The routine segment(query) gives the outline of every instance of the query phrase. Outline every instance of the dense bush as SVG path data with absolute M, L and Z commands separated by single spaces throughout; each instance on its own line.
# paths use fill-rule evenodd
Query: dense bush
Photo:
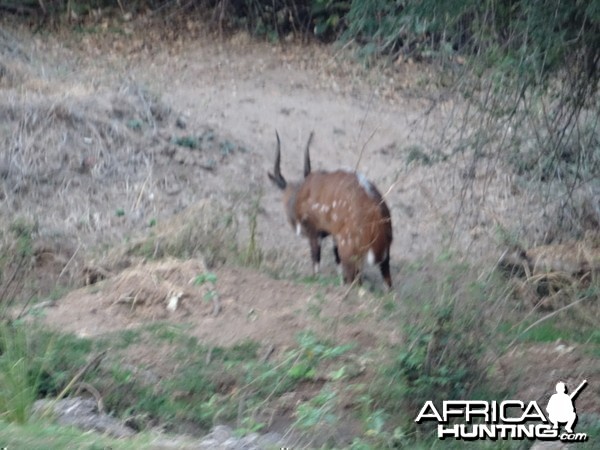
M 426 44 L 431 50 L 462 51 L 490 57 L 511 58 L 522 63 L 518 66 L 535 81 L 539 81 L 547 75 L 574 64 L 581 66 L 583 75 L 597 82 L 600 53 L 600 4 L 593 0 L 570 2 L 555 0 L 416 0 L 411 2 L 406 0 L 194 0 L 187 2 L 148 0 L 109 0 L 40 2 L 36 0 L 23 0 L 19 2 L 0 0 L 0 10 L 23 14 L 56 15 L 73 13 L 83 15 L 101 9 L 117 9 L 123 12 L 140 13 L 149 11 L 172 19 L 177 11 L 210 12 L 210 17 L 233 26 L 248 27 L 252 32 L 281 34 L 293 31 L 331 38 L 343 34 L 346 39 L 355 39 L 360 43 L 374 45 L 379 52 L 422 50 Z
M 0 11 L 42 16 L 86 15 L 103 8 L 136 14 L 150 11 L 167 19 L 176 17 L 176 12 L 191 13 L 210 18 L 222 27 L 243 27 L 256 34 L 280 37 L 292 32 L 327 39 L 353 40 L 379 54 L 405 52 L 423 56 L 461 52 L 468 55 L 477 55 L 484 66 L 500 67 L 524 80 L 525 85 L 547 83 L 552 75 L 559 74 L 569 86 L 572 102 L 582 102 L 596 92 L 600 75 L 600 3 L 593 0 L 570 2 L 558 0 L 416 0 L 410 2 L 406 0 L 194 0 L 187 2 L 148 0 L 112 0 L 40 2 L 36 0 L 23 0 L 19 2 L 0 0 Z

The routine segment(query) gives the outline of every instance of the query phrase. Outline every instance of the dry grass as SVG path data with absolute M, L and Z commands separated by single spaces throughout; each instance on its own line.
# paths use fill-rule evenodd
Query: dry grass
M 192 205 L 156 227 L 145 236 L 120 249 L 116 248 L 117 261 L 128 256 L 139 256 L 151 259 L 158 259 L 169 255 L 183 259 L 195 257 L 203 258 L 208 268 L 223 262 L 235 251 L 237 245 L 236 238 L 237 225 L 232 210 L 211 199 L 204 199 Z

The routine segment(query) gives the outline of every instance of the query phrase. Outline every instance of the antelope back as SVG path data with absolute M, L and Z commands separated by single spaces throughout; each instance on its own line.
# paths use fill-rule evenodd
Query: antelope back
M 301 222 L 308 224 L 316 230 L 326 231 L 334 236 L 340 252 L 340 257 L 363 257 L 369 250 L 373 251 L 376 262 L 385 258 L 392 240 L 392 228 L 389 210 L 378 190 L 362 174 L 339 170 L 334 172 L 312 172 L 305 180 L 296 193 L 295 217 Z

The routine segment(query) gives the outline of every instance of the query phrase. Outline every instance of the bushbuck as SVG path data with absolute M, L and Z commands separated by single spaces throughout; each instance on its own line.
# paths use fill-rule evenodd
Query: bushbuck
M 344 283 L 352 283 L 360 272 L 365 259 L 370 264 L 378 264 L 385 283 L 391 289 L 392 283 L 390 272 L 390 248 L 392 241 L 392 226 L 390 212 L 382 196 L 376 187 L 361 173 L 343 170 L 331 172 L 323 171 L 311 171 L 309 149 L 314 133 L 311 133 L 305 149 L 304 162 L 304 179 L 298 182 L 287 182 L 281 173 L 280 167 L 281 155 L 281 144 L 279 136 L 276 131 L 277 142 L 274 171 L 267 174 L 274 184 L 283 191 L 283 201 L 288 220 L 298 235 L 304 235 L 309 239 L 314 275 L 319 271 L 321 240 L 329 235 L 333 236 L 336 265 L 341 263 Z

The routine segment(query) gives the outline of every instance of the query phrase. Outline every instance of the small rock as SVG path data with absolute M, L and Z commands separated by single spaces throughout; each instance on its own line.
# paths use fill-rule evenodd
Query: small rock
M 259 436 L 255 444 L 260 448 L 267 448 L 274 447 L 282 443 L 283 440 L 281 434 L 274 432 L 269 432 L 269 433 Z
M 233 436 L 233 431 L 230 427 L 223 425 L 216 425 L 208 436 L 216 440 L 220 443 L 224 442 Z
M 211 438 L 205 438 L 201 440 L 199 444 L 199 448 L 204 449 L 214 449 L 219 447 L 220 443 L 220 442 L 215 439 Z
M 54 414 L 58 423 L 62 425 L 71 425 L 86 431 L 94 430 L 102 433 L 106 433 L 114 437 L 120 438 L 133 436 L 136 432 L 123 424 L 115 418 L 98 411 L 96 403 L 94 400 L 77 397 L 72 397 L 54 402 L 53 400 L 39 400 L 34 403 L 33 411 L 41 411 L 51 406 Z

